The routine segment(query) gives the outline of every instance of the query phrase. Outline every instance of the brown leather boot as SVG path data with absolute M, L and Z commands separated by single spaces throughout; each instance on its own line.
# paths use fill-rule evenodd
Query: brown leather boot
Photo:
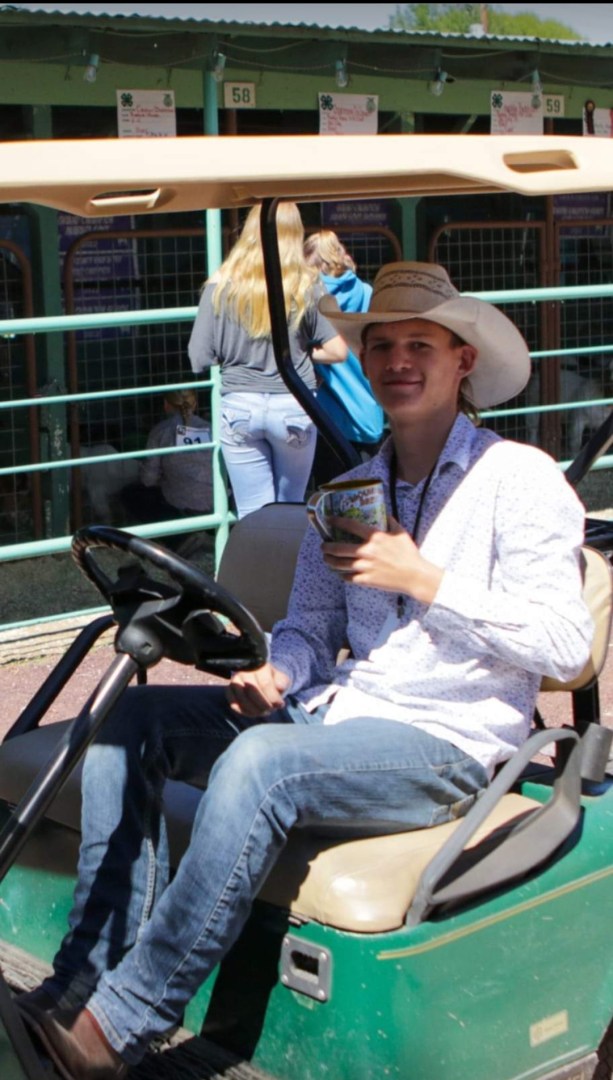
M 14 999 L 15 1003 L 19 1008 L 32 1005 L 43 1011 L 48 1011 L 57 1008 L 58 1002 L 40 986 L 32 990 L 28 991 L 24 991 L 15 995 Z
M 95 1018 L 87 1009 L 75 1010 L 56 1009 L 46 1012 L 31 1003 L 18 1003 L 24 1022 L 34 1034 L 64 1080 L 118 1080 L 126 1074 L 128 1066 L 108 1042 Z

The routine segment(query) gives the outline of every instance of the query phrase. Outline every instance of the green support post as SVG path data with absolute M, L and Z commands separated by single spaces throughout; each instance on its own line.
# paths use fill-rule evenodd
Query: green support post
M 403 259 L 408 260 L 414 260 L 418 259 L 417 226 L 417 209 L 419 202 L 419 198 L 405 198 L 400 200 L 401 210 L 401 219 Z M 401 133 L 416 133 L 416 118 L 413 112 L 402 112 L 401 117 Z
M 32 262 L 35 309 L 40 314 L 63 315 L 59 253 L 57 212 L 45 207 L 32 205 L 29 212 L 32 225 Z M 45 535 L 49 537 L 65 535 L 69 529 L 69 502 L 70 478 L 68 470 L 58 469 L 49 473 L 44 486 Z M 54 405 L 47 408 L 41 406 L 41 455 L 50 461 L 66 457 L 67 441 L 66 405 Z M 64 337 L 59 334 L 50 334 L 37 340 L 41 377 L 40 382 L 60 393 L 65 389 L 64 350 Z M 27 107 L 31 133 L 34 139 L 49 139 L 53 138 L 51 108 L 48 104 Z
M 213 454 L 214 509 L 223 516 L 223 524 L 216 530 L 215 553 L 215 563 L 217 569 L 229 534 L 227 516 L 229 508 L 226 477 L 220 446 L 221 395 L 220 388 L 221 382 L 219 368 L 215 366 L 212 370 L 211 412 L 212 438 L 216 445 Z M 205 213 L 207 263 L 207 276 L 211 276 L 222 263 L 222 230 L 221 211 L 217 209 L 208 209 Z M 203 79 L 204 115 L 204 134 L 214 137 L 219 137 L 219 122 L 217 98 L 218 84 L 213 76 L 211 66 L 206 66 Z

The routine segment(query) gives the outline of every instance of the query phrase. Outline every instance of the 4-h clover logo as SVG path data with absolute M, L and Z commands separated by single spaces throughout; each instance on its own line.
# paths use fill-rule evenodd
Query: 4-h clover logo
M 131 108 L 133 105 L 133 94 L 125 92 L 127 93 L 122 93 L 120 98 L 121 106 L 125 108 Z
M 163 98 L 163 105 L 168 108 L 172 107 L 173 103 L 173 97 L 171 93 L 166 93 Z
M 334 109 L 334 104 L 333 99 L 331 95 L 326 94 L 321 96 L 320 101 L 321 109 L 325 111 L 329 111 Z
M 502 108 L 503 104 L 503 95 L 500 93 L 493 93 L 491 99 L 491 103 L 493 108 L 498 109 Z
M 371 113 L 376 110 L 376 106 L 375 101 L 373 97 L 367 98 L 365 107 L 367 113 Z

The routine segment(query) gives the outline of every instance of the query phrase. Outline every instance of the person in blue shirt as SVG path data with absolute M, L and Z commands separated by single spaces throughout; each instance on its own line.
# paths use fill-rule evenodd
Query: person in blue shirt
M 384 413 L 373 395 L 358 358 L 352 351 L 344 364 L 316 366 L 319 385 L 316 398 L 347 440 L 353 444 L 364 460 L 370 458 L 378 449 L 384 431 Z M 356 265 L 334 231 L 325 229 L 310 235 L 305 242 L 304 252 L 307 263 L 320 271 L 322 285 L 335 299 L 341 311 L 358 313 L 367 311 L 372 292 L 372 286 L 356 275 Z M 315 484 L 326 482 L 344 470 L 343 464 L 320 438 L 318 443 L 314 467 Z

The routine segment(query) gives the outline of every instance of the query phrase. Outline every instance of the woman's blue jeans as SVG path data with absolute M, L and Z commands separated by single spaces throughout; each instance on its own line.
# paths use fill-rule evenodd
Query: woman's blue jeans
M 232 488 L 239 519 L 271 502 L 299 502 L 303 501 L 313 462 L 317 435 L 315 426 L 290 393 L 254 393 L 232 392 L 222 396 L 221 448 Z
M 488 780 L 482 766 L 450 744 L 408 724 L 365 717 L 327 726 L 322 723 L 324 710 L 311 716 L 294 701 L 266 722 L 242 721 L 228 709 L 223 687 L 141 687 L 126 691 L 86 757 L 83 778 L 83 831 L 78 880 L 69 931 L 55 959 L 53 976 L 44 986 L 64 1006 L 87 1003 L 113 1046 L 129 1064 L 138 1063 L 152 1038 L 177 1024 L 189 999 L 237 938 L 258 892 L 294 827 L 353 825 L 363 834 L 399 831 L 441 823 L 466 812 Z M 170 884 L 161 792 L 167 776 L 207 786 L 200 799 L 190 843 Z

